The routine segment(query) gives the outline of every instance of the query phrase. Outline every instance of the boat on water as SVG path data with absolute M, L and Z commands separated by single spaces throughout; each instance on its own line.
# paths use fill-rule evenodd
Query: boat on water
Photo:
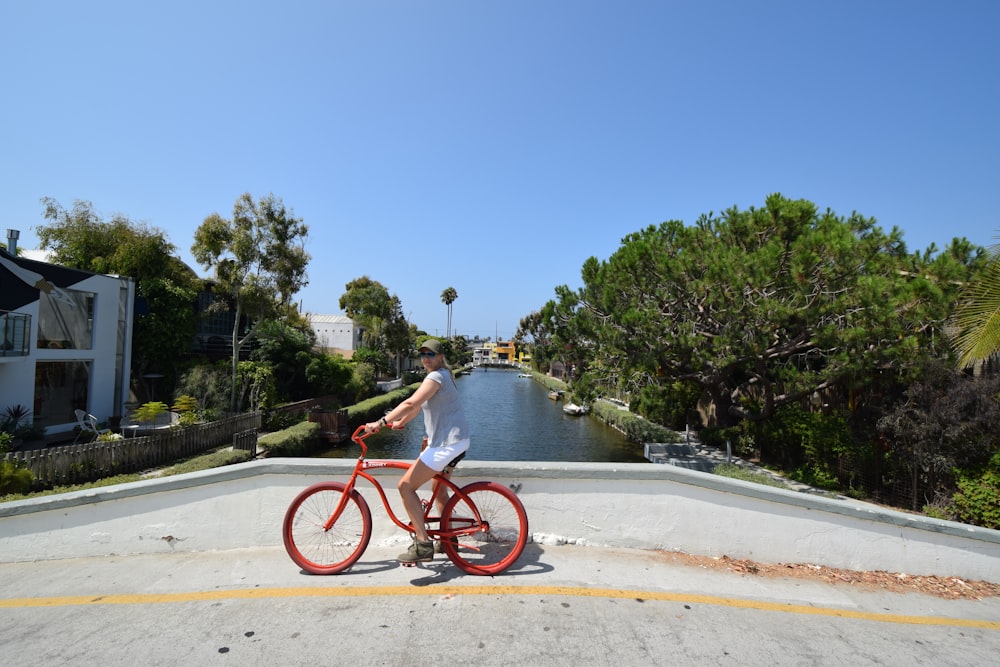
M 574 403 L 566 403 L 562 408 L 564 413 L 575 416 L 584 415 L 588 413 L 590 409 L 586 406 L 579 405 Z
M 548 398 L 557 401 L 562 399 L 564 395 L 564 391 L 555 390 L 548 392 Z
M 530 378 L 532 377 L 530 373 L 519 373 L 517 377 L 522 378 Z

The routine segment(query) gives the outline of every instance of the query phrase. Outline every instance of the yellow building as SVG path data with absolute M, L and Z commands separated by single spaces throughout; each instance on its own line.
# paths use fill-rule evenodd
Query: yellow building
M 515 346 L 513 341 L 503 342 L 505 341 L 497 341 L 495 349 L 496 360 L 501 363 L 516 363 L 517 358 Z
M 473 365 L 507 365 L 514 366 L 530 362 L 531 357 L 529 353 L 517 351 L 514 341 L 500 341 L 496 342 L 486 341 L 480 346 L 473 349 Z

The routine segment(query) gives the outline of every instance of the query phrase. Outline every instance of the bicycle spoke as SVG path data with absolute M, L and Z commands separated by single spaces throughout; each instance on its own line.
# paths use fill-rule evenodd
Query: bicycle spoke
M 445 508 L 442 524 L 446 530 L 454 530 L 461 533 L 457 547 L 443 542 L 444 549 L 455 564 L 466 571 L 475 574 L 495 574 L 510 566 L 522 552 L 528 536 L 526 515 L 520 502 L 508 488 L 490 482 L 477 482 L 462 488 L 463 495 L 453 497 Z M 479 530 L 467 534 L 463 531 L 477 524 L 474 518 L 477 511 L 483 522 Z
M 325 525 L 339 505 L 344 492 L 344 485 L 333 482 L 327 482 L 312 486 L 297 497 L 287 511 L 283 531 L 283 540 L 290 557 L 306 571 L 316 574 L 327 574 L 339 572 L 353 565 L 367 546 L 371 536 L 371 517 L 366 502 L 355 492 L 349 497 L 341 514 L 328 531 Z

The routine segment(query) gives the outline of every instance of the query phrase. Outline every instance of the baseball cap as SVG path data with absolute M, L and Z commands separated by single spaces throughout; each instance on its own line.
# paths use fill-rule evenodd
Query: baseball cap
M 419 349 L 426 349 L 438 354 L 442 354 L 442 348 L 441 344 L 439 340 L 432 338 L 430 338 L 421 343 Z

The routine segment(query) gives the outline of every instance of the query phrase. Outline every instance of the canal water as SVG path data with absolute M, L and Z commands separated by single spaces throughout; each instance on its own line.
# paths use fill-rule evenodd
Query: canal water
M 472 433 L 469 460 L 516 461 L 631 462 L 644 462 L 642 446 L 627 441 L 621 434 L 593 416 L 568 416 L 562 410 L 562 402 L 549 399 L 547 388 L 530 378 L 519 377 L 519 370 L 478 369 L 456 378 L 459 391 Z M 414 459 L 420 451 L 420 442 L 424 433 L 422 417 L 418 417 L 400 431 L 385 429 L 367 439 L 369 458 Z M 360 448 L 346 441 L 318 455 L 329 458 L 356 458 Z

